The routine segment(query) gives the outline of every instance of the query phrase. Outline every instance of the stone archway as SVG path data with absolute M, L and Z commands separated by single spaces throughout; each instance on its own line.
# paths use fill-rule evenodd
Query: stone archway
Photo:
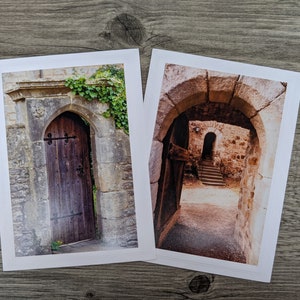
M 162 142 L 170 125 L 177 116 L 193 107 L 202 106 L 212 106 L 209 113 L 215 116 L 214 120 L 223 119 L 229 110 L 232 116 L 227 123 L 231 123 L 233 119 L 237 124 L 250 127 L 252 132 L 250 146 L 247 152 L 246 165 L 242 178 L 239 204 L 238 206 L 239 212 L 237 216 L 235 232 L 235 239 L 241 247 L 246 255 L 247 263 L 252 264 L 258 264 L 260 246 L 272 175 L 275 154 L 286 88 L 285 84 L 269 80 L 218 72 L 175 65 L 166 65 L 153 139 L 150 161 L 150 173 L 153 207 L 155 207 L 160 174 L 161 156 L 163 148 Z M 212 120 L 210 116 L 198 113 L 202 119 Z
M 115 128 L 114 121 L 110 118 L 106 118 L 102 115 L 107 109 L 106 105 L 95 101 L 89 102 L 78 96 L 74 96 L 65 86 L 63 81 L 41 81 L 17 82 L 15 90 L 6 91 L 7 102 L 17 110 L 16 117 L 8 129 L 11 137 L 18 135 L 20 141 L 7 141 L 16 149 L 9 156 L 9 163 L 19 165 L 17 154 L 20 150 L 28 162 L 20 166 L 28 191 L 21 205 L 17 195 L 12 197 L 12 203 L 14 216 L 14 227 L 16 256 L 50 254 L 51 238 L 51 232 L 48 185 L 45 150 L 45 130 L 54 119 L 66 112 L 70 112 L 82 117 L 89 123 L 92 155 L 95 192 L 97 226 L 101 234 L 101 242 L 112 247 L 137 247 L 137 238 L 131 167 L 131 160 L 129 138 L 124 132 Z M 12 174 L 12 182 L 19 180 L 20 174 Z M 17 214 L 21 216 L 17 219 Z

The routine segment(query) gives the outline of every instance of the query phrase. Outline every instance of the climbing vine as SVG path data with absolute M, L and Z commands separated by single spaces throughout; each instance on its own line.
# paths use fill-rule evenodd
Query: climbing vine
M 112 117 L 115 121 L 116 128 L 123 129 L 125 133 L 129 132 L 127 112 L 127 107 L 125 87 L 124 71 L 123 68 L 113 65 L 107 65 L 99 68 L 93 75 L 88 78 L 81 76 L 74 76 L 66 79 L 65 82 L 66 87 L 69 87 L 75 95 L 79 95 L 89 101 L 92 101 L 96 99 L 102 103 L 107 103 L 109 107 L 102 115 L 107 118 Z

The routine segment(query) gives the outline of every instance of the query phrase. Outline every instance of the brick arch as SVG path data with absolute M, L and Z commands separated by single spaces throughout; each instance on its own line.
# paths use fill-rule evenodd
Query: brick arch
M 251 129 L 251 146 L 248 150 L 248 154 L 239 203 L 239 211 L 236 223 L 235 238 L 245 252 L 247 263 L 257 264 L 264 220 L 266 210 L 275 154 L 276 144 L 279 132 L 280 122 L 286 87 L 282 83 L 263 79 L 217 72 L 175 65 L 166 65 L 154 132 L 150 162 L 150 176 L 153 208 L 156 204 L 156 198 L 160 174 L 161 156 L 163 149 L 162 142 L 170 126 L 179 115 L 187 112 L 194 107 L 199 106 L 217 105 L 226 107 L 232 111 L 237 111 L 247 119 Z

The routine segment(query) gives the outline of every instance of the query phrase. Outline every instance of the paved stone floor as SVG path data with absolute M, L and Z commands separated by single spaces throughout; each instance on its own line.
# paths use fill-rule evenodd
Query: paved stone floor
M 233 236 L 234 230 L 234 225 L 237 211 L 238 195 L 238 187 L 215 187 L 205 186 L 198 182 L 189 183 L 184 185 L 181 200 L 181 209 L 179 217 L 177 221 L 162 244 L 161 248 L 174 251 L 238 262 L 245 263 L 245 258 L 240 248 L 234 240 Z

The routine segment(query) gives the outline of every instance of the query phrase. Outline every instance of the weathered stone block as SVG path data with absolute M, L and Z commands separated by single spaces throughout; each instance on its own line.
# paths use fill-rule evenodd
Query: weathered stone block
M 152 211 L 154 212 L 156 205 L 157 198 L 158 188 L 158 183 L 152 183 L 150 187 L 151 189 L 151 193 L 152 207 Z
M 238 81 L 241 82 L 245 87 L 249 87 L 251 91 L 253 91 L 254 95 L 260 95 L 261 98 L 267 99 L 270 101 L 274 100 L 276 98 L 280 95 L 285 92 L 286 88 L 281 82 L 277 81 L 259 78 L 247 76 L 241 76 L 240 80 Z M 251 93 L 247 95 L 251 96 Z
M 17 126 L 15 126 L 7 128 L 7 144 L 8 150 L 9 148 L 8 155 L 9 165 L 12 169 L 17 168 L 24 166 L 28 166 L 29 161 L 28 158 L 30 157 L 29 152 L 29 147 L 25 130 L 25 128 Z
M 22 203 L 12 203 L 12 211 L 13 219 L 14 223 L 19 224 L 23 224 L 24 218 L 24 207 Z
M 128 195 L 125 191 L 117 191 L 119 192 L 114 192 L 100 193 L 100 202 L 101 218 L 104 219 L 108 219 L 113 218 L 117 223 L 117 219 L 122 217 L 124 212 L 128 207 L 130 201 Z
M 116 191 L 119 188 L 122 176 L 122 174 L 120 171 L 120 166 L 114 163 L 104 163 L 100 165 L 98 165 L 98 174 L 97 179 L 98 177 L 98 182 L 96 182 L 96 185 L 100 188 L 102 192 Z
M 38 240 L 34 230 L 22 230 L 21 235 L 15 235 L 15 242 L 16 256 L 27 256 L 41 254 L 40 252 L 41 252 L 39 244 L 39 240 Z
M 257 207 L 257 210 L 264 209 L 266 209 L 268 205 L 269 196 L 270 192 L 271 184 L 272 179 L 270 178 L 263 177 L 257 176 L 255 179 L 254 183 L 255 187 L 254 206 Z
M 156 117 L 156 123 L 153 136 L 154 139 L 162 140 L 167 132 L 168 128 L 175 118 L 179 115 L 175 108 L 174 104 L 171 102 L 167 95 L 162 95 L 160 99 Z
M 57 116 L 62 108 L 70 103 L 70 98 L 66 96 L 63 96 L 59 98 L 55 97 L 51 98 L 41 98 L 37 99 L 35 98 L 27 99 L 26 102 L 27 106 L 28 122 L 29 127 L 28 130 L 32 141 L 39 141 L 44 138 L 43 134 L 47 124 L 49 124 L 53 116 Z M 36 112 L 39 111 L 39 113 Z
M 176 105 L 180 102 L 185 99 L 196 99 L 194 105 L 201 103 L 206 101 L 207 97 L 208 90 L 207 89 L 207 81 L 206 74 L 203 76 L 198 76 L 194 78 L 192 78 L 187 81 L 181 83 L 176 86 L 167 92 L 168 96 L 172 102 Z M 190 104 L 191 108 L 192 104 Z
M 218 102 L 229 103 L 232 97 L 235 86 L 236 83 L 239 77 L 238 75 L 229 74 L 227 73 L 222 73 L 214 71 L 208 71 L 209 91 L 209 101 L 214 102 Z
M 131 180 L 133 179 L 132 168 L 131 164 L 126 164 L 124 165 L 120 165 L 120 166 L 122 170 L 122 180 Z
M 131 159 L 130 153 L 129 138 L 126 134 L 118 132 L 120 133 L 115 136 L 108 137 L 104 137 L 97 139 L 96 144 L 97 142 L 96 146 L 98 149 L 98 154 L 97 152 L 98 158 L 100 163 L 125 163 L 130 161 Z
M 235 109 L 240 111 L 248 118 L 250 118 L 254 116 L 257 112 L 257 110 L 249 103 L 242 98 L 236 95 L 234 95 L 231 101 L 230 105 Z
M 232 106 L 237 108 L 241 110 L 247 117 L 251 118 L 258 111 L 259 111 L 265 107 L 271 102 L 285 91 L 285 87 L 279 82 L 264 79 L 256 78 L 245 76 L 241 76 L 237 84 L 234 94 L 232 102 Z
M 285 94 L 283 94 L 275 100 L 268 106 L 262 110 L 253 118 L 251 120 L 255 127 L 259 138 L 261 143 L 262 153 L 261 162 L 260 166 L 259 171 L 263 176 L 268 177 L 272 177 L 274 162 L 278 140 L 279 134 L 282 115 L 283 106 L 284 104 Z
M 71 100 L 71 103 L 74 105 L 81 106 L 85 107 L 84 106 L 88 107 L 88 110 L 91 112 L 100 116 L 108 109 L 108 104 L 104 103 L 102 103 L 98 100 L 96 99 L 92 101 L 89 101 L 84 98 L 77 95 L 75 95 L 71 92 L 68 94 Z
M 207 77 L 206 76 L 206 70 L 202 69 L 189 67 L 185 66 L 170 64 L 166 64 L 165 69 L 162 86 L 161 93 L 164 94 L 171 90 L 176 86 L 182 83 L 183 82 L 190 80 L 191 78 L 195 78 L 199 76 L 203 78 Z
M 98 173 L 98 177 L 97 175 L 98 180 L 96 183 L 100 188 L 102 192 L 106 192 L 122 190 L 132 190 L 133 188 L 133 184 L 132 173 L 122 171 L 124 166 L 120 164 L 110 163 L 104 163 L 100 165 L 99 164 Z
M 150 183 L 154 183 L 158 181 L 160 177 L 161 168 L 162 160 L 163 145 L 162 143 L 157 141 L 153 141 L 151 150 L 149 162 L 150 178 Z
M 34 156 L 33 162 L 33 167 L 37 169 L 43 168 L 44 169 L 46 165 L 45 148 L 45 141 L 40 141 L 31 144 L 32 152 Z M 44 170 L 43 170 L 44 172 L 46 171 Z

